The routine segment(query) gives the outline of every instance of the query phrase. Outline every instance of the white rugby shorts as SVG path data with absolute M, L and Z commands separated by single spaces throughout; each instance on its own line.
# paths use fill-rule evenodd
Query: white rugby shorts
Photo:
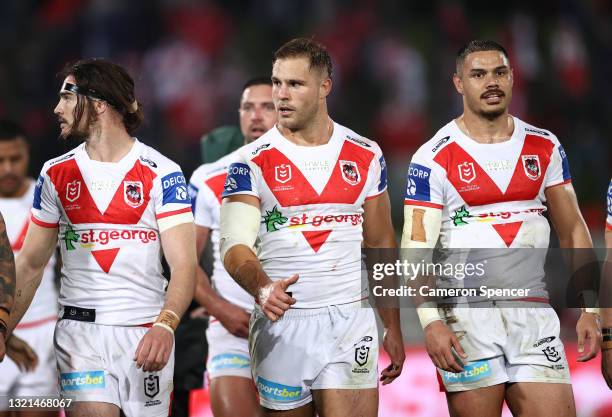
M 560 327 L 558 317 L 552 308 L 545 306 L 521 308 L 501 307 L 485 308 L 439 308 L 440 314 L 457 336 L 468 358 L 464 362 L 464 372 L 454 373 L 438 369 L 444 388 L 449 392 L 465 391 L 507 382 L 512 383 L 519 382 L 570 383 L 569 369 L 562 342 L 559 337 Z
M 378 335 L 374 313 L 371 308 L 362 308 L 361 302 L 312 309 L 290 309 L 276 322 L 269 321 L 257 305 L 251 316 L 249 345 L 251 354 L 253 375 L 259 394 L 261 405 L 269 409 L 282 410 L 295 409 L 312 401 L 311 389 L 364 389 L 377 388 Z
M 209 380 L 221 376 L 237 376 L 252 379 L 248 343 L 248 339 L 238 337 L 233 335 L 218 321 L 212 321 L 209 325 L 206 331 L 206 336 L 208 344 L 208 356 L 206 370 Z
M 174 348 L 167 365 L 159 372 L 145 372 L 141 369 L 136 368 L 136 363 L 133 359 L 137 347 L 141 339 L 149 329 L 141 326 L 113 326 L 63 319 L 57 323 L 54 341 L 60 375 L 60 395 L 78 401 L 105 402 L 114 404 L 121 408 L 126 417 L 149 416 L 168 416 L 171 394 L 173 387 Z

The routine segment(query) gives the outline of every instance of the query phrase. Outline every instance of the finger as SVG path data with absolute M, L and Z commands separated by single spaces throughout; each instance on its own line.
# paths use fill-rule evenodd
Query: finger
M 454 335 L 451 339 L 452 346 L 454 347 L 456 352 L 463 358 L 467 358 L 468 356 L 463 349 L 457 337 L 455 336 Z
M 276 301 L 290 305 L 295 304 L 296 300 L 283 291 L 279 290 L 272 293 L 269 299 L 269 300 L 273 300 Z
M 151 341 L 146 337 L 147 335 L 144 336 L 137 359 L 137 368 L 139 368 L 143 367 L 145 371 L 147 369 L 142 366 L 145 364 L 146 359 L 147 359 L 151 349 Z
M 584 346 L 585 332 L 582 330 L 580 330 L 576 332 L 578 337 L 577 342 L 578 352 L 581 353 L 584 351 Z
M 440 366 L 438 367 L 440 368 L 447 371 L 451 371 L 445 358 L 443 354 L 442 353 L 437 355 L 437 360 Z
M 143 371 L 148 372 L 155 372 L 156 370 L 156 357 L 159 349 L 157 345 L 152 343 L 151 348 L 143 363 Z
M 294 274 L 289 278 L 281 280 L 281 287 L 283 290 L 284 291 L 291 285 L 297 282 L 299 277 L 299 274 Z
M 137 344 L 137 348 L 135 351 L 133 359 L 136 362 L 139 355 L 141 349 L 144 341 L 144 336 L 139 342 L 138 346 Z
M 166 355 L 166 351 L 165 347 L 162 346 L 158 352 L 155 358 L 155 367 L 157 371 L 161 370 L 165 364 L 166 363 L 165 359 Z
M 277 306 L 272 304 L 266 304 L 265 309 L 264 311 L 268 311 L 274 314 L 277 318 L 283 315 L 285 310 L 284 310 Z
M 449 368 L 452 372 L 459 373 L 457 372 L 462 372 L 462 368 L 456 360 L 450 349 L 450 348 L 445 351 L 444 355 Z

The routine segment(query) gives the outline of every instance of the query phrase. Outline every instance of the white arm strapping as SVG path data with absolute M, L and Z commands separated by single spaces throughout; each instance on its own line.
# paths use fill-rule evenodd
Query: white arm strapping
M 261 211 L 252 205 L 240 202 L 229 202 L 224 200 L 221 207 L 220 214 L 220 255 L 222 263 L 226 254 L 231 247 L 242 244 L 250 248 L 254 253 L 254 247 L 259 231 L 261 219 Z
M 405 250 L 408 248 L 417 249 L 433 249 L 438 241 L 441 225 L 441 216 L 442 210 L 434 208 L 406 205 L 404 207 L 404 224 L 401 242 L 402 254 L 407 255 L 410 259 L 410 251 Z M 421 325 L 423 329 L 432 322 L 442 319 L 434 302 L 427 302 L 416 308 Z M 424 251 L 416 251 L 415 255 L 420 259 Z M 430 253 L 426 259 L 431 259 Z

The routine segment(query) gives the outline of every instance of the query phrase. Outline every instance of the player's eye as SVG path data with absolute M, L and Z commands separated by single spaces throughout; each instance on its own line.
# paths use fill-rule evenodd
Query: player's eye
M 267 103 L 262 107 L 267 111 L 275 111 L 275 107 L 273 103 Z

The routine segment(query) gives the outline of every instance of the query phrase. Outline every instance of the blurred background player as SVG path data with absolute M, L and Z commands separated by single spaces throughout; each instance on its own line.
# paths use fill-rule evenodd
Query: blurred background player
M 0 364 L 0 416 L 7 415 L 7 396 L 58 396 L 57 372 L 53 342 L 53 335 L 58 312 L 58 296 L 54 279 L 55 255 L 51 257 L 44 270 L 40 288 L 20 323 L 15 330 L 14 334 L 25 340 L 31 346 L 38 356 L 38 364 L 33 372 L 21 372 L 18 366 L 11 360 L 6 360 Z M 30 212 L 34 196 L 35 181 L 27 176 L 29 160 L 29 145 L 23 130 L 16 122 L 0 119 L 0 210 L 5 216 L 7 234 L 14 254 L 18 256 L 24 241 L 30 221 Z M 56 416 L 58 412 L 49 412 L 28 410 L 15 415 L 40 416 Z
M 413 156 L 409 169 L 405 205 L 405 219 L 402 243 L 403 248 L 499 248 L 503 257 L 528 254 L 535 251 L 512 251 L 507 248 L 548 248 L 550 227 L 543 213 L 547 207 L 562 248 L 592 248 L 592 240 L 580 212 L 571 181 L 568 162 L 562 146 L 551 132 L 532 126 L 507 113 L 512 95 L 513 75 L 505 48 L 493 41 L 471 41 L 458 52 L 453 80 L 457 92 L 463 96 L 463 114 L 445 126 Z M 422 308 L 418 310 L 424 331 L 427 352 L 438 370 L 446 391 L 451 416 L 501 416 L 504 398 L 514 415 L 560 416 L 572 417 L 576 413 L 563 344 L 559 338 L 559 321 L 554 311 L 548 304 L 543 281 L 522 282 L 521 262 L 512 265 L 513 277 L 500 277 L 510 288 L 531 288 L 529 301 L 545 303 L 533 308 L 484 308 L 454 307 L 446 309 Z M 591 360 L 598 353 L 600 336 L 596 314 L 584 311 L 577 323 L 579 361 Z M 511 217 L 494 215 L 501 212 L 512 213 Z
M 612 177 L 607 190 L 607 216 L 605 233 L 606 255 L 603 266 L 602 292 L 602 298 L 604 302 L 601 312 L 603 341 L 602 342 L 602 374 L 609 388 L 612 390 Z
M 215 417 L 247 416 L 258 416 L 260 413 L 255 386 L 252 379 L 248 343 L 249 318 L 254 304 L 254 298 L 238 285 L 225 270 L 221 261 L 219 251 L 219 217 L 223 188 L 226 179 L 228 166 L 237 159 L 237 153 L 233 152 L 213 163 L 203 165 L 194 172 L 190 182 L 194 207 L 194 219 L 196 226 L 196 240 L 198 257 L 202 255 L 212 230 L 211 242 L 213 246 L 214 264 L 211 278 L 212 288 L 202 268 L 198 268 L 198 282 L 195 299 L 212 315 L 206 335 L 209 346 L 209 353 L 206 367 L 210 383 L 210 394 L 212 411 Z M 272 97 L 272 83 L 269 77 L 262 77 L 249 80 L 244 86 L 239 105 L 240 128 L 246 144 L 250 143 L 272 128 L 276 121 L 276 113 Z
M 224 265 L 232 277 L 257 300 L 250 322 L 249 342 L 252 370 L 265 416 L 348 416 L 376 416 L 378 408 L 378 332 L 373 309 L 361 307 L 368 290 L 361 285 L 361 246 L 396 248 L 386 184 L 385 158 L 377 144 L 332 121 L 327 113 L 327 99 L 332 87 L 332 61 L 324 46 L 309 39 L 301 38 L 287 42 L 276 51 L 272 68 L 273 97 L 278 119 L 277 125 L 257 140 L 239 149 L 237 160 L 229 168 L 221 207 L 220 252 Z M 401 374 L 404 354 L 398 309 L 378 309 L 386 330 L 383 345 L 393 362 L 381 373 L 383 384 L 390 383 Z
M 65 67 L 57 105 L 54 111 L 58 118 L 62 138 L 72 137 L 85 141 L 76 148 L 44 165 L 36 186 L 30 224 L 21 253 L 16 263 L 17 279 L 16 301 L 11 316 L 11 327 L 20 321 L 40 282 L 42 272 L 56 246 L 59 234 L 62 259 L 62 276 L 60 293 L 61 319 L 56 325 L 55 342 L 61 396 L 74 399 L 67 416 L 167 416 L 172 388 L 174 330 L 193 296 L 195 273 L 195 242 L 193 220 L 186 182 L 179 166 L 132 136 L 143 120 L 143 113 L 134 93 L 134 82 L 125 69 L 104 59 L 86 59 Z M 171 277 L 169 285 L 163 276 L 160 255 L 162 251 L 168 263 Z

